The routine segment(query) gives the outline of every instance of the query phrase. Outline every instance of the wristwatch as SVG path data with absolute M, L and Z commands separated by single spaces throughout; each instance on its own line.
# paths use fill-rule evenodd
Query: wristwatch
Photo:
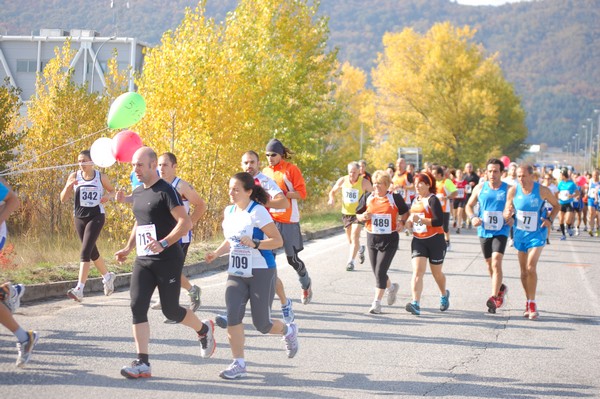
M 259 239 L 255 238 L 253 238 L 252 241 L 254 244 L 254 249 L 258 249 L 259 246 L 261 241 Z
M 168 244 L 167 240 L 163 239 L 164 240 L 160 240 L 159 242 L 162 247 L 163 248 L 167 248 L 168 246 Z

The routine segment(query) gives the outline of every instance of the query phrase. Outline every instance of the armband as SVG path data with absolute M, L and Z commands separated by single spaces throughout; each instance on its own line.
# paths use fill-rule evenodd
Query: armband
M 254 249 L 258 249 L 259 246 L 261 242 L 259 239 L 254 238 L 255 239 L 252 239 L 253 244 L 254 242 Z

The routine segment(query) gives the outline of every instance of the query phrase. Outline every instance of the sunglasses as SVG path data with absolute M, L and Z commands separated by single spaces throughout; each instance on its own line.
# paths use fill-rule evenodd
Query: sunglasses
M 268 154 L 264 154 L 268 157 L 275 157 L 280 154 L 274 153 L 266 153 Z

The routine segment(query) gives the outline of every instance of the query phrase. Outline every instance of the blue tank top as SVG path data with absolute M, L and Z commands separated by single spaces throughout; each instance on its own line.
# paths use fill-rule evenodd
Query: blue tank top
M 547 232 L 547 227 L 540 227 L 543 221 L 542 218 L 546 214 L 544 206 L 544 201 L 540 195 L 540 184 L 534 181 L 532 192 L 528 194 L 523 193 L 521 184 L 517 184 L 515 196 L 513 200 L 513 205 L 515 209 L 516 218 L 514 228 L 514 237 L 515 241 L 526 243 L 533 241 L 540 241 L 545 243 Z
M 479 207 L 479 212 L 478 216 L 482 221 L 482 225 L 478 227 L 478 236 L 484 238 L 489 238 L 501 235 L 508 236 L 510 228 L 504 221 L 502 214 L 505 207 L 509 185 L 503 181 L 498 189 L 493 189 L 487 180 L 483 185 L 478 197 Z

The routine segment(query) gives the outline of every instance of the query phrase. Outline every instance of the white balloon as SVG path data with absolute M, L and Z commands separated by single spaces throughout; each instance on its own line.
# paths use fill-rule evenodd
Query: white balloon
M 561 173 L 560 169 L 556 168 L 555 168 L 552 173 L 552 175 L 556 180 L 560 180 Z
M 103 137 L 96 140 L 92 145 L 90 150 L 90 154 L 93 162 L 98 166 L 103 167 L 110 167 L 117 161 L 113 155 L 112 150 L 112 139 L 105 137 Z

